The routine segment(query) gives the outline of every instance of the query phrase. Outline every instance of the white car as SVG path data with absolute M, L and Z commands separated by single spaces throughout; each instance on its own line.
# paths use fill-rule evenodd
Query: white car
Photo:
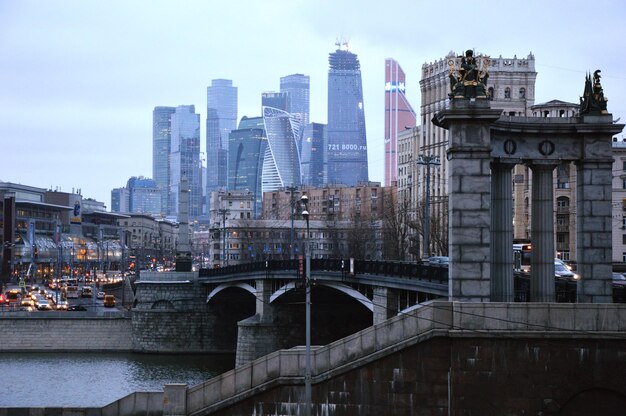
M 38 310 L 52 310 L 52 306 L 50 304 L 47 299 L 39 299 L 39 300 L 36 305 Z

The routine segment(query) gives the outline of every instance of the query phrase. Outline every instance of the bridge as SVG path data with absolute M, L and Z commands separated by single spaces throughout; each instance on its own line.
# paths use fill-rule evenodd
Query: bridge
M 148 352 L 189 352 L 236 353 L 236 364 L 242 364 L 279 349 L 304 344 L 304 304 L 303 263 L 298 260 L 283 260 L 252 263 L 188 273 L 143 273 L 137 285 L 133 315 L 134 344 L 136 350 Z M 405 309 L 429 300 L 448 297 L 447 267 L 397 262 L 386 262 L 315 259 L 311 261 L 312 308 L 313 318 L 312 341 L 318 345 L 323 345 L 388 319 Z

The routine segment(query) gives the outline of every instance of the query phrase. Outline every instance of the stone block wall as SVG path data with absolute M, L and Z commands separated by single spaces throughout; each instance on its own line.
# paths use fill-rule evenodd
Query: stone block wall
M 0 344 L 0 351 L 16 351 L 21 352 L 30 351 L 45 352 L 64 351 L 130 351 L 132 347 L 132 338 L 131 319 L 121 316 L 108 318 L 104 317 L 87 317 L 71 316 L 72 312 L 64 312 L 58 316 L 48 315 L 38 317 L 33 314 L 22 317 L 15 317 L 0 315 L 0 333 L 4 335 Z

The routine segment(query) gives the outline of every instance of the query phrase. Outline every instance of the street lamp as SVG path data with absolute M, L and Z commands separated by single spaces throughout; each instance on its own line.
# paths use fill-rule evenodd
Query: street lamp
M 438 166 L 441 164 L 438 156 L 432 155 L 420 155 L 418 160 L 416 162 L 417 165 L 426 165 L 426 184 L 425 203 L 423 221 L 423 231 L 424 235 L 423 244 L 424 244 L 423 251 L 423 257 L 427 259 L 430 255 L 429 244 L 430 200 L 430 166 Z
M 307 195 L 301 195 L 301 201 L 304 206 L 304 209 L 301 214 L 306 221 L 305 252 L 305 319 L 305 336 L 306 340 L 305 353 L 305 416 L 311 416 L 311 351 L 311 313 L 310 308 L 311 304 L 310 265 L 311 258 L 310 255 L 309 232 L 309 221 L 310 215 L 308 209 L 308 205 L 309 199 Z

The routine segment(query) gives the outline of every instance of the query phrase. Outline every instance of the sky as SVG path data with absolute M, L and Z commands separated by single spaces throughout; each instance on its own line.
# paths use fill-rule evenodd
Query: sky
M 363 0 L 122 0 L 0 0 L 0 180 L 67 192 L 81 188 L 82 196 L 104 202 L 109 210 L 111 189 L 125 186 L 131 176 L 152 177 L 152 112 L 155 106 L 194 105 L 201 118 L 201 151 L 205 148 L 206 90 L 212 79 L 227 78 L 238 88 L 239 117 L 261 115 L 261 92 L 279 90 L 280 77 L 298 72 L 311 76 L 311 121 L 325 123 L 327 119 L 328 54 L 336 50 L 335 41 L 345 39 L 361 62 L 370 180 L 384 181 L 384 59 L 396 58 L 406 74 L 407 97 L 419 115 L 420 102 L 419 83 L 422 65 L 439 60 L 452 51 L 460 55 L 468 48 L 493 57 L 522 58 L 534 53 L 537 73 L 535 104 L 557 99 L 578 104 L 586 74 L 600 68 L 609 112 L 626 123 L 626 2 L 622 0 L 483 1 Z

